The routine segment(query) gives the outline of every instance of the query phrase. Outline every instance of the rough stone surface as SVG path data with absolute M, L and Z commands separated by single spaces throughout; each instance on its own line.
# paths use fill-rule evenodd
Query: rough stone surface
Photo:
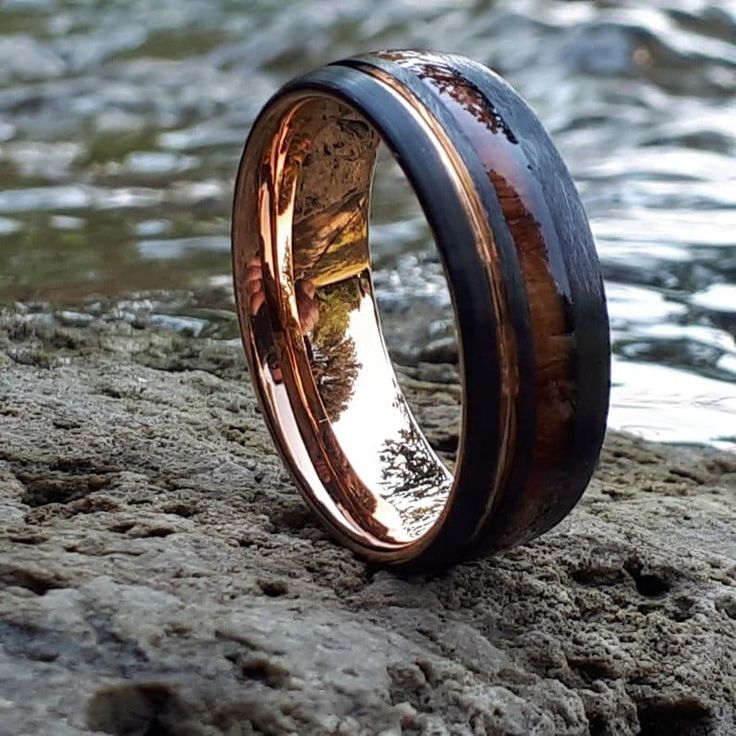
M 302 503 L 272 447 L 248 386 L 238 345 L 93 320 L 81 327 L 23 315 L 4 315 L 0 328 L 0 734 L 70 736 L 79 734 L 174 735 L 317 734 L 670 735 L 736 734 L 736 458 L 647 444 L 624 436 L 609 436 L 599 471 L 584 500 L 563 524 L 539 541 L 496 558 L 458 567 L 435 579 L 403 579 L 364 564 L 326 538 Z M 432 381 L 437 366 L 407 381 L 429 433 L 449 447 L 457 388 Z

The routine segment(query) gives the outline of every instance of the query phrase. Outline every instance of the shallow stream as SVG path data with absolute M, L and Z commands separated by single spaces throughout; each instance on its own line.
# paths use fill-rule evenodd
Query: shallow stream
M 83 313 L 100 309 L 141 316 L 169 327 L 232 340 L 237 334 L 229 291 L 229 215 L 232 183 L 243 140 L 258 109 L 279 84 L 299 72 L 369 48 L 422 47 L 461 52 L 487 64 L 505 76 L 533 106 L 555 140 L 576 179 L 592 222 L 606 279 L 615 350 L 610 424 L 656 439 L 736 449 L 736 4 L 731 0 L 570 1 L 536 0 L 371 0 L 232 0 L 216 3 L 205 0 L 89 0 L 5 0 L 0 3 L 0 304 L 25 303 L 35 313 L 64 308 Z M 420 357 L 427 344 L 441 345 L 449 330 L 449 305 L 436 255 L 405 187 L 389 169 L 379 180 L 373 231 L 379 292 L 392 343 L 408 357 Z

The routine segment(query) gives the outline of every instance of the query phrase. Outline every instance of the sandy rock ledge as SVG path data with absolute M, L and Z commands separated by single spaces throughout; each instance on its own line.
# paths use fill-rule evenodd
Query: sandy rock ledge
M 736 457 L 651 445 L 624 436 L 610 435 L 599 471 L 583 502 L 559 528 L 532 544 L 491 560 L 461 566 L 436 579 L 403 579 L 362 563 L 326 538 L 302 503 L 274 451 L 246 380 L 239 345 L 96 320 L 82 328 L 8 313 L 0 321 L 0 735 L 243 736 L 247 734 L 314 734 L 675 735 L 736 734 Z M 432 383 L 437 365 L 407 381 L 429 433 L 446 439 L 458 391 L 450 384 Z

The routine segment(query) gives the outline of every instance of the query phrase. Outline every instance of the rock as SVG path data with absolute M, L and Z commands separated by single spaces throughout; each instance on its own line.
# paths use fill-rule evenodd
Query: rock
M 251 393 L 238 345 L 97 319 L 84 326 L 6 313 L 0 326 L 0 734 L 231 736 L 245 734 L 475 734 L 514 735 L 734 734 L 736 726 L 736 457 L 660 446 L 615 434 L 609 435 L 599 471 L 583 501 L 565 522 L 538 541 L 495 558 L 462 565 L 432 579 L 405 579 L 363 563 L 328 539 L 306 509 L 277 457 Z M 417 412 L 431 435 L 451 453 L 459 390 L 417 374 L 405 378 Z
M 457 365 L 459 361 L 457 340 L 452 336 L 448 336 L 435 339 L 428 342 L 418 353 L 418 361 L 433 364 L 446 364 Z

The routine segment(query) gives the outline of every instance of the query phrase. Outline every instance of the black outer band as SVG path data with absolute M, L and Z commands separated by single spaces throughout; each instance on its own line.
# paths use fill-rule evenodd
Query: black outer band
M 568 477 L 553 500 L 553 508 L 538 533 L 545 531 L 560 521 L 578 501 L 589 481 L 597 461 L 605 434 L 610 388 L 610 338 L 602 277 L 593 239 L 580 198 L 568 169 L 546 131 L 532 110 L 509 84 L 478 63 L 458 55 L 442 54 L 440 58 L 481 93 L 513 132 L 541 186 L 559 240 L 547 244 L 558 250 L 566 271 L 559 279 L 566 287 L 568 325 L 575 338 L 574 380 L 576 385 L 576 399 L 566 458 L 559 461 Z M 517 283 L 518 265 L 515 249 L 496 195 L 473 151 L 463 144 L 462 137 L 434 91 L 420 79 L 394 62 L 369 54 L 339 63 L 368 64 L 391 74 L 421 99 L 445 127 L 473 175 L 474 182 L 482 198 L 501 258 L 510 309 L 519 346 L 518 359 L 520 382 L 524 389 L 517 399 L 518 434 L 514 461 L 503 503 L 494 510 L 494 516 L 481 547 L 492 550 L 495 539 L 503 535 L 505 522 L 523 499 L 521 493 L 529 465 L 529 446 L 536 423 L 534 414 L 532 342 L 528 323 L 517 318 L 528 313 L 524 283 Z

